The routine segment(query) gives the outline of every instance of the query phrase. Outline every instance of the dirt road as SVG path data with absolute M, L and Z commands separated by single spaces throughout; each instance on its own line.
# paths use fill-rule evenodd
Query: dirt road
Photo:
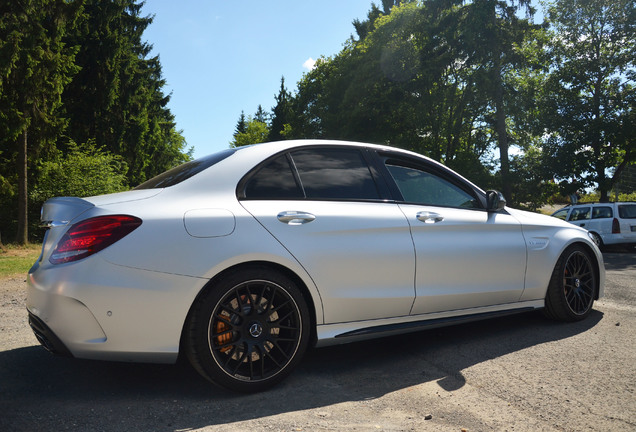
M 313 350 L 285 383 L 266 393 L 245 396 L 229 393 L 211 386 L 184 364 L 175 366 L 108 363 L 54 357 L 38 346 L 26 322 L 23 278 L 0 281 L 0 431 L 318 431 L 636 431 L 636 254 L 605 254 L 608 273 L 606 297 L 597 303 L 591 317 L 582 323 L 562 324 L 546 320 L 539 312 L 338 347 Z

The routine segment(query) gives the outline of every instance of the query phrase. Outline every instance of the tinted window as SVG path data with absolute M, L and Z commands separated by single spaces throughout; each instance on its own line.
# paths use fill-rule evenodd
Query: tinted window
M 568 209 L 563 209 L 554 213 L 552 216 L 563 220 L 566 220 L 568 211 Z
M 356 199 L 364 200 L 380 198 L 377 188 L 365 159 L 358 149 L 308 149 L 296 151 L 291 153 L 294 164 L 298 172 L 302 187 L 308 199 Z
M 290 165 L 285 155 L 282 155 L 269 162 L 257 171 L 247 184 L 245 190 L 245 196 L 249 199 L 282 199 L 303 198 L 304 194 L 295 179 Z
M 619 216 L 620 218 L 629 219 L 635 219 L 636 217 L 636 204 L 631 204 L 629 205 L 619 205 L 618 208 Z
M 592 219 L 607 218 L 612 218 L 613 216 L 612 208 L 610 207 L 606 207 L 602 206 L 604 207 L 594 207 L 592 210 Z
M 590 218 L 590 207 L 584 207 L 580 208 L 576 208 L 572 209 L 569 220 L 572 221 L 585 220 Z
M 144 189 L 163 188 L 173 186 L 195 175 L 217 163 L 225 159 L 234 153 L 237 149 L 228 149 L 209 156 L 185 163 L 163 173 L 145 182 L 134 188 L 136 190 Z
M 473 208 L 481 208 L 473 195 L 464 190 L 452 183 L 438 176 L 420 169 L 390 164 L 386 164 L 388 169 L 396 183 L 405 201 L 408 202 L 448 207 Z

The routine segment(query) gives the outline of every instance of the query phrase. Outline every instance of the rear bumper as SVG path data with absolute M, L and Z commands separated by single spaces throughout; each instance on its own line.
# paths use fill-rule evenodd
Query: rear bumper
M 71 353 L 65 345 L 45 323 L 31 312 L 29 312 L 29 324 L 37 339 L 45 349 L 54 354 L 66 357 L 72 357 Z
M 141 270 L 112 264 L 95 256 L 76 263 L 54 266 L 49 265 L 45 268 L 35 265 L 29 274 L 27 282 L 27 306 L 31 326 L 40 343 L 51 352 L 83 359 L 161 363 L 174 363 L 178 355 L 181 333 L 189 308 L 200 289 L 207 281 L 202 279 Z

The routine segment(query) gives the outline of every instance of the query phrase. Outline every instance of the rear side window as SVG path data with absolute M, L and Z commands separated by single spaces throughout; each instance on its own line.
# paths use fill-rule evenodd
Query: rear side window
M 343 148 L 309 148 L 281 155 L 270 161 L 249 177 L 245 186 L 243 197 L 247 199 L 294 199 L 343 200 L 376 200 L 381 198 L 375 182 L 365 158 L 358 149 Z
M 356 149 L 345 149 L 318 148 L 295 151 L 291 153 L 292 159 L 298 174 L 307 199 L 342 199 L 365 200 L 378 200 L 380 196 L 369 167 L 361 152 Z
M 584 207 L 580 208 L 576 208 L 572 209 L 572 211 L 570 215 L 570 221 L 574 221 L 585 220 L 590 218 L 590 207 Z
M 613 217 L 613 213 L 612 208 L 608 206 L 608 207 L 602 206 L 604 207 L 594 207 L 592 210 L 592 219 L 608 218 L 612 218 Z
M 618 207 L 619 217 L 625 219 L 636 219 L 636 204 L 630 204 L 628 205 L 619 205 Z
M 187 162 L 163 173 L 135 187 L 134 190 L 161 188 L 173 186 L 195 175 L 234 154 L 237 149 L 227 149 L 193 161 Z
M 245 192 L 246 197 L 252 199 L 300 199 L 304 198 L 303 192 L 295 178 L 290 164 L 286 156 L 282 155 L 274 159 L 258 170 L 246 185 Z

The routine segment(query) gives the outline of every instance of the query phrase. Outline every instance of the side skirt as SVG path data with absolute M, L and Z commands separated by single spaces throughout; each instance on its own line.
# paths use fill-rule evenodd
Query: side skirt
M 454 315 L 449 313 L 438 313 L 429 315 L 409 316 L 384 320 L 337 324 L 318 326 L 318 339 L 317 346 L 326 346 L 347 343 L 356 341 L 382 337 L 462 324 L 533 311 L 544 307 L 544 300 L 539 301 L 524 302 L 516 307 L 508 307 L 497 310 L 479 311 L 474 309 L 472 314 L 465 311 L 458 315 L 456 310 Z

